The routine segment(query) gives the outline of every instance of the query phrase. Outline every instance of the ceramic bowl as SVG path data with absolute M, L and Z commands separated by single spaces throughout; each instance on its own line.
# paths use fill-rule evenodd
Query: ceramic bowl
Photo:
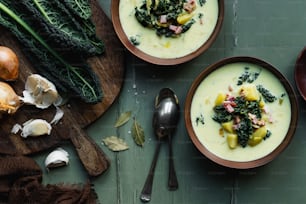
M 295 82 L 298 90 L 303 99 L 306 101 L 306 46 L 300 53 L 296 61 L 294 76 L 295 78 Z
M 219 33 L 221 29 L 224 15 L 224 0 L 216 0 L 217 13 L 215 23 L 210 34 L 208 36 L 200 35 L 195 35 L 198 36 L 203 37 L 204 41 L 201 45 L 180 56 L 176 56 L 176 54 L 173 56 L 168 56 L 169 53 L 177 53 L 177 51 L 183 49 L 188 50 L 182 47 L 188 44 L 193 44 L 189 40 L 185 40 L 184 45 L 180 46 L 176 43 L 172 43 L 171 37 L 165 38 L 156 37 L 155 31 L 152 29 L 142 27 L 137 21 L 134 15 L 135 6 L 132 6 L 130 14 L 126 17 L 127 19 L 129 15 L 133 15 L 131 19 L 128 22 L 128 26 L 131 27 L 135 24 L 141 27 L 139 32 L 143 36 L 150 36 L 154 34 L 155 38 L 153 40 L 143 41 L 139 42 L 141 43 L 153 45 L 148 50 L 140 49 L 140 46 L 134 45 L 131 41 L 131 36 L 127 36 L 127 35 L 121 23 L 120 16 L 122 12 L 120 14 L 120 0 L 112 0 L 111 8 L 111 12 L 112 20 L 115 31 L 121 42 L 122 42 L 126 49 L 139 58 L 143 60 L 152 64 L 161 65 L 177 65 L 191 60 L 198 56 L 205 51 L 212 45 Z M 166 53 L 162 56 L 156 56 L 155 54 L 149 53 L 152 49 L 154 53 Z M 205 14 L 204 15 L 204 24 L 206 23 Z M 197 15 L 199 14 L 195 14 L 194 18 L 198 18 Z M 180 38 L 183 39 L 184 32 Z M 169 51 L 169 46 L 171 43 L 171 48 Z M 148 35 L 142 33 L 147 33 L 150 32 Z M 202 34 L 207 31 L 203 32 L 201 29 Z M 141 31 L 146 30 L 145 32 Z
M 297 124 L 298 116 L 298 108 L 296 96 L 292 87 L 286 78 L 274 67 L 270 64 L 260 59 L 244 56 L 238 56 L 224 59 L 211 65 L 203 70 L 193 82 L 188 92 L 185 105 L 185 123 L 190 138 L 198 150 L 205 156 L 214 162 L 223 166 L 238 169 L 245 169 L 254 168 L 266 164 L 275 158 L 288 146 L 294 135 Z M 219 93 L 225 93 L 229 96 L 248 90 L 247 87 L 260 87 L 260 85 L 275 96 L 275 101 L 270 103 L 265 101 L 261 107 L 264 112 L 262 118 L 266 127 L 272 134 L 268 137 L 264 137 L 258 144 L 254 145 L 249 140 L 245 147 L 239 145 L 235 148 L 230 148 L 227 140 L 228 134 L 226 129 L 213 119 L 215 113 L 214 108 L 217 101 L 217 97 Z M 230 130 L 237 134 L 238 130 L 236 128 L 240 126 L 239 119 L 235 126 Z M 258 98 L 263 101 L 264 98 L 260 91 Z M 243 76 L 249 75 L 241 84 Z M 234 116 L 234 121 L 240 117 Z M 226 103 L 221 103 L 224 108 Z M 245 96 L 250 96 L 246 93 Z

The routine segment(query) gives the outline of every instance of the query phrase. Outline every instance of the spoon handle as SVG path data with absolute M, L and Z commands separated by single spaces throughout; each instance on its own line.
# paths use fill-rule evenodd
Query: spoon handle
M 175 169 L 174 166 L 173 154 L 172 145 L 172 140 L 171 135 L 168 136 L 169 150 L 169 169 L 168 186 L 169 190 L 174 191 L 172 190 L 177 190 L 178 188 L 178 182 Z
M 154 173 L 158 157 L 160 151 L 161 141 L 158 141 L 155 152 L 151 166 L 146 180 L 144 185 L 140 196 L 140 200 L 144 202 L 149 202 L 151 199 L 152 187 L 153 183 Z

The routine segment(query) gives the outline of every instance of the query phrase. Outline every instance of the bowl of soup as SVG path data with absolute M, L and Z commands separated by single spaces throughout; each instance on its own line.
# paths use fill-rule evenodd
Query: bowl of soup
M 223 166 L 239 169 L 243 169 L 254 168 L 266 164 L 275 158 L 288 146 L 294 135 L 297 124 L 298 116 L 298 108 L 296 96 L 292 87 L 288 81 L 281 72 L 270 64 L 262 60 L 256 58 L 245 56 L 241 56 L 223 59 L 211 65 L 203 70 L 193 82 L 188 92 L 185 105 L 185 123 L 190 138 L 198 150 L 205 156 L 214 162 Z
M 132 53 L 139 58 L 150 63 L 158 65 L 177 65 L 191 60 L 198 56 L 210 47 L 217 37 L 221 29 L 224 15 L 224 0 L 178 0 L 174 1 L 160 0 L 113 0 L 111 7 L 112 20 L 116 34 L 125 47 Z

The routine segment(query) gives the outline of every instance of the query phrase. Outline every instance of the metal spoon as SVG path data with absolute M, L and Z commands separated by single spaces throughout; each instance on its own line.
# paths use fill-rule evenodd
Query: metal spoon
M 176 128 L 179 117 L 179 105 L 177 97 L 171 89 L 167 88 L 162 88 L 159 93 L 155 100 L 155 108 L 153 118 L 153 126 L 154 132 L 158 139 L 158 141 L 152 163 L 145 183 L 140 196 L 140 200 L 144 202 L 149 202 L 151 199 L 152 188 L 155 168 L 157 161 L 160 149 L 161 139 L 168 136 L 169 148 L 169 175 L 168 186 L 170 190 L 174 190 L 178 188 L 178 184 L 176 175 L 174 167 L 172 152 L 171 137 L 172 134 Z

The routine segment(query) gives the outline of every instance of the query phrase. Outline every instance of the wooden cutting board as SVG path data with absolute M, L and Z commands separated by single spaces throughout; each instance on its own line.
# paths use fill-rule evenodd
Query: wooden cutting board
M 91 0 L 93 14 L 92 18 L 96 28 L 97 36 L 104 41 L 106 50 L 104 54 L 98 57 L 91 57 L 88 61 L 91 66 L 100 78 L 104 96 L 102 102 L 94 105 L 85 104 L 77 100 L 72 100 L 66 105 L 62 107 L 65 113 L 61 122 L 53 127 L 52 132 L 50 136 L 44 136 L 37 138 L 29 138 L 25 139 L 17 135 L 10 134 L 11 127 L 17 123 L 21 124 L 30 119 L 41 118 L 50 121 L 54 115 L 56 109 L 52 108 L 45 110 L 41 110 L 31 106 L 23 106 L 12 116 L 5 115 L 0 121 L 0 153 L 5 154 L 21 154 L 25 155 L 34 153 L 45 150 L 58 144 L 66 139 L 70 139 L 73 143 L 75 147 L 81 151 L 87 151 L 88 158 L 83 158 L 93 163 L 92 158 L 98 157 L 101 152 L 90 152 L 90 148 L 81 146 L 88 142 L 94 143 L 86 134 L 82 129 L 93 122 L 103 114 L 113 103 L 119 94 L 122 86 L 124 74 L 124 50 L 114 31 L 112 24 L 100 7 L 97 0 Z M 36 73 L 33 67 L 33 62 L 28 61 L 22 52 L 22 47 L 12 34 L 0 26 L 0 45 L 9 47 L 15 51 L 20 61 L 20 74 L 18 80 L 10 83 L 15 90 L 17 94 L 21 96 L 24 89 L 24 84 L 28 76 L 32 73 Z M 97 145 L 93 146 L 98 149 Z

